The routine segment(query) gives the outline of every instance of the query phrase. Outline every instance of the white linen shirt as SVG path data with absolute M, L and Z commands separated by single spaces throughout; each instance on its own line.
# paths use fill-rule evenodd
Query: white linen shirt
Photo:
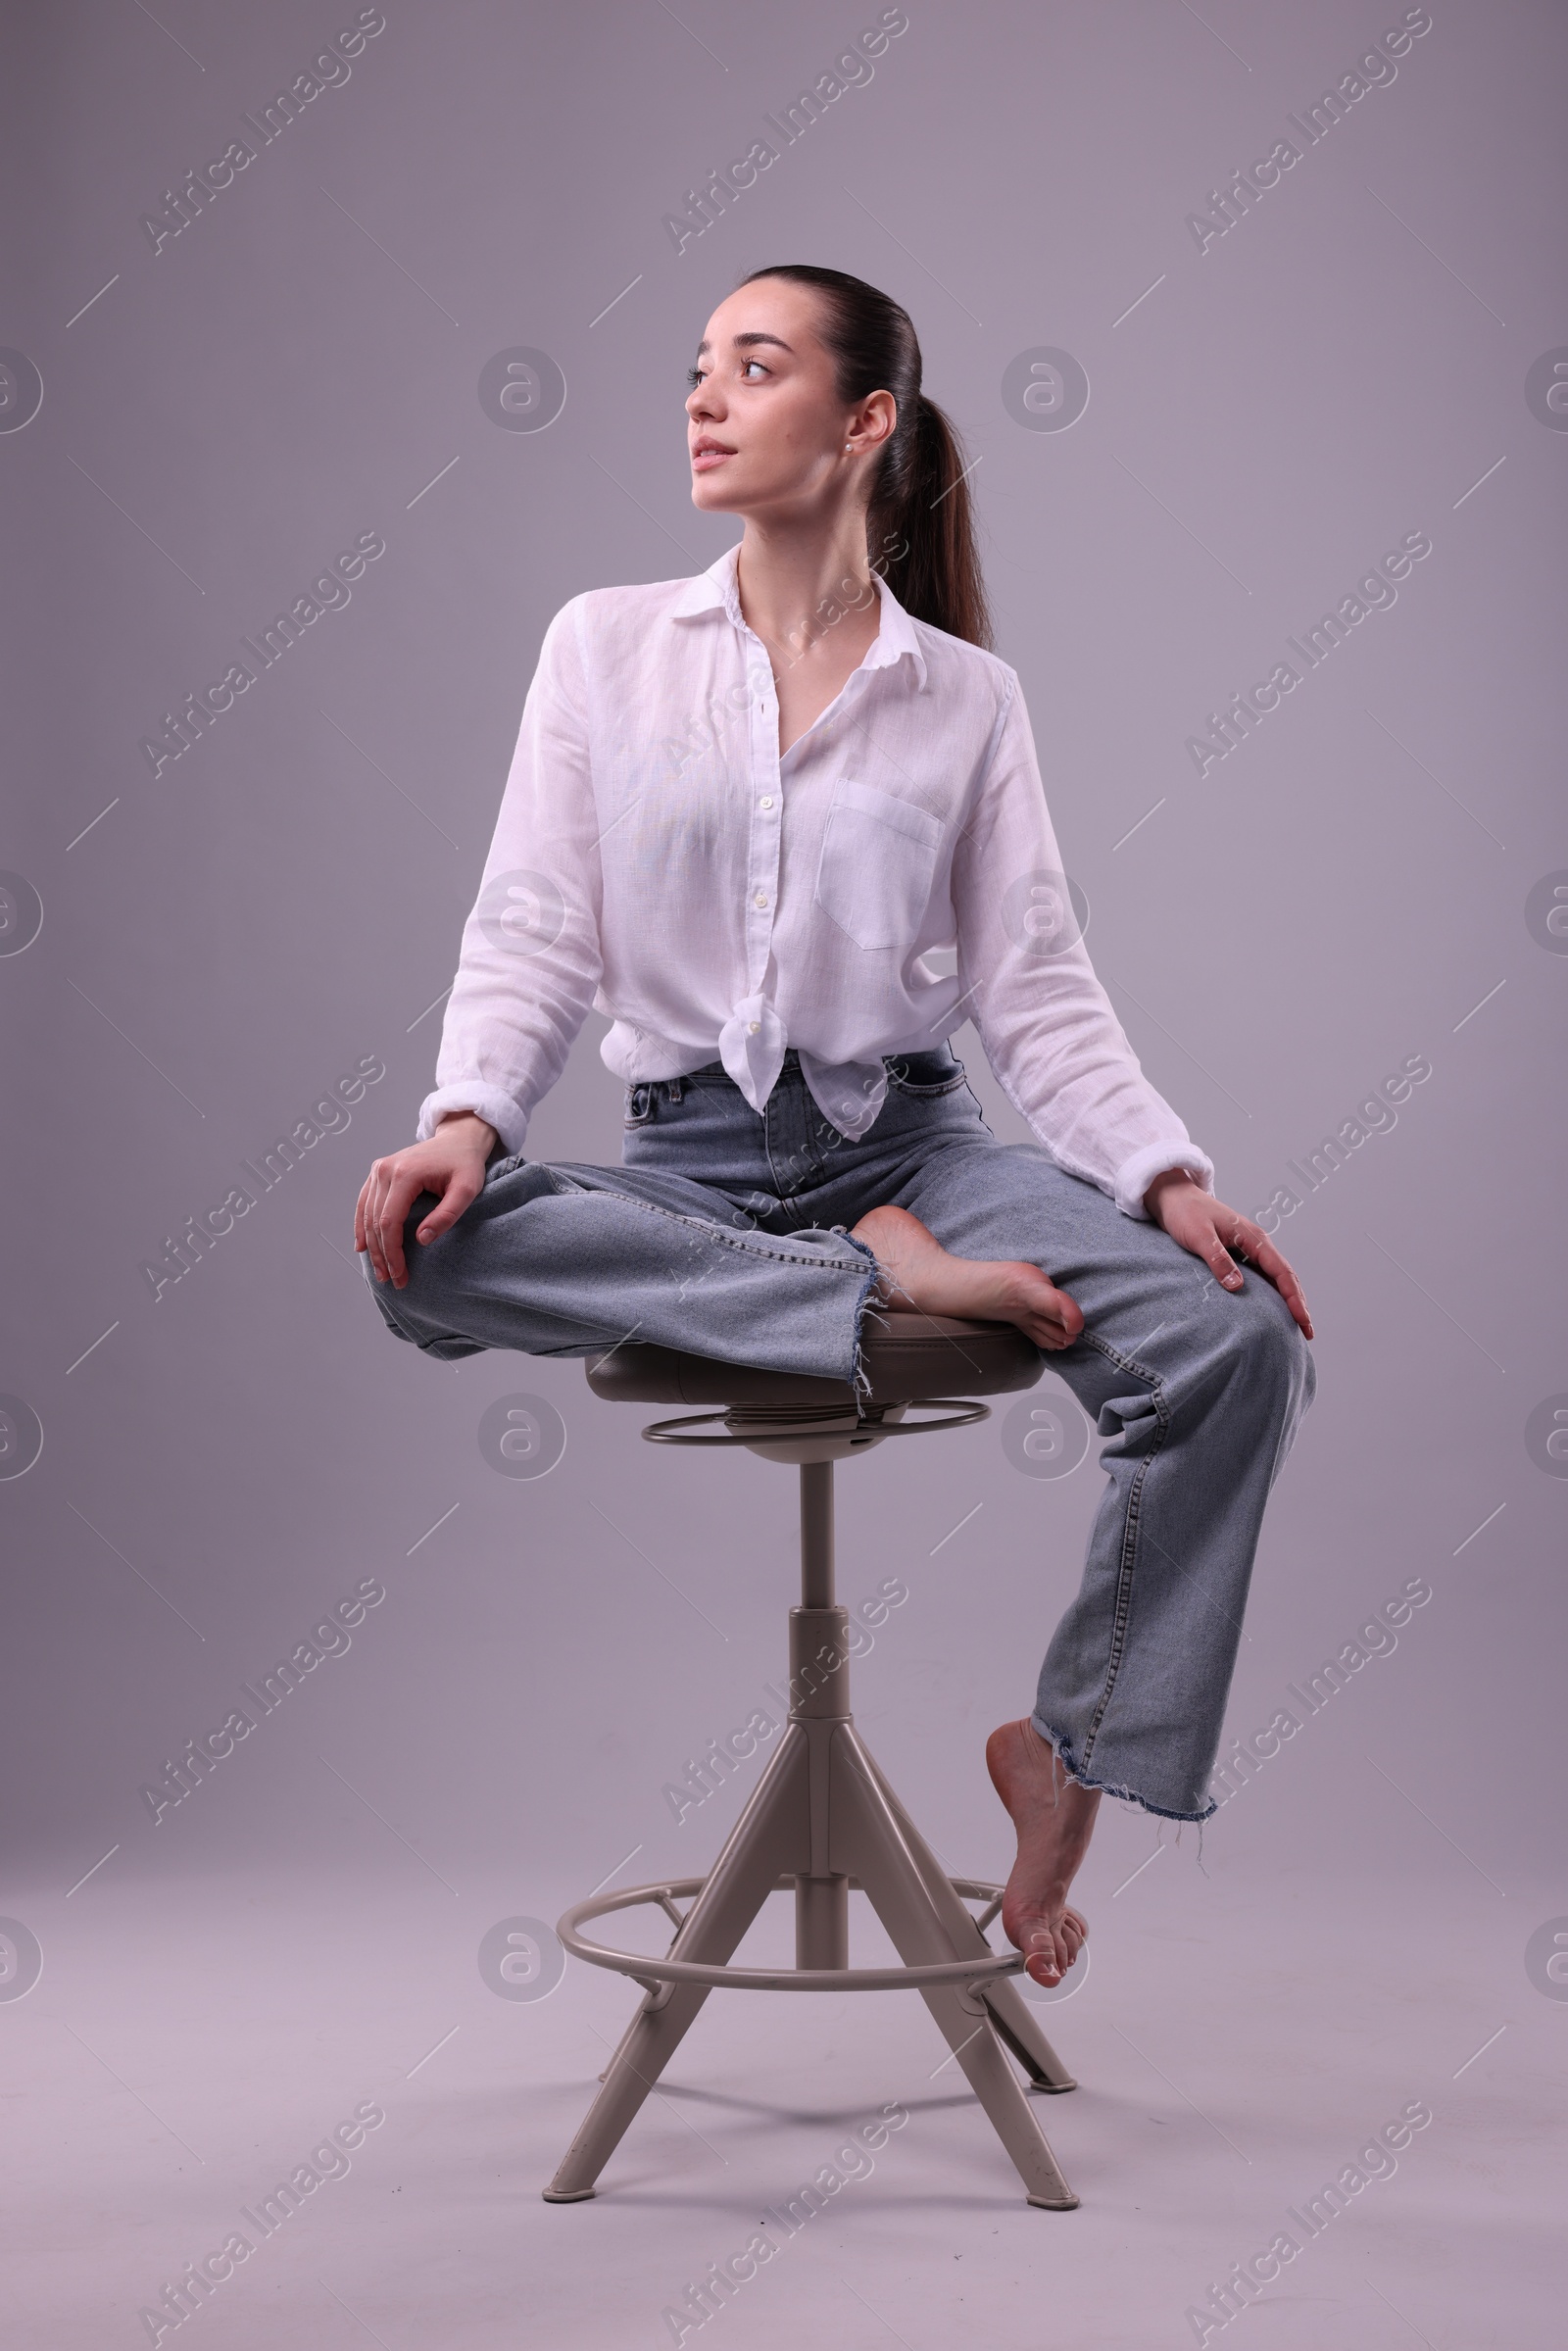
M 778 704 L 768 654 L 739 611 L 736 545 L 696 577 L 582 592 L 554 615 L 543 640 L 476 904 L 466 920 L 420 1140 L 450 1111 L 474 1110 L 519 1154 L 532 1108 L 559 1076 L 590 1005 L 614 1016 L 601 1057 L 624 1083 L 672 1077 L 718 1058 L 754 1110 L 762 1110 L 791 1045 L 818 1107 L 847 1138 L 866 1132 L 886 1098 L 884 1055 L 934 1049 L 969 1017 L 997 1079 L 1051 1159 L 1144 1218 L 1143 1194 L 1159 1171 L 1180 1166 L 1212 1191 L 1213 1164 L 1145 1076 L 1093 970 L 1073 916 L 1017 674 L 999 658 L 906 613 L 879 574 L 880 632 L 838 696 L 780 759 Z M 956 971 L 941 974 L 929 958 L 956 948 Z

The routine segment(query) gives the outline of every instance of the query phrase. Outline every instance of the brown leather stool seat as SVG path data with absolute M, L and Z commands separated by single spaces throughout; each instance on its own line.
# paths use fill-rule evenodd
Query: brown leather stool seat
M 898 1312 L 864 1319 L 861 1363 L 871 1387 L 862 1406 L 914 1402 L 956 1394 L 994 1395 L 1027 1389 L 1039 1379 L 1044 1360 L 1041 1350 L 1013 1324 Z M 849 1382 L 730 1362 L 657 1346 L 627 1342 L 585 1363 L 593 1393 L 608 1400 L 852 1410 L 857 1399 Z

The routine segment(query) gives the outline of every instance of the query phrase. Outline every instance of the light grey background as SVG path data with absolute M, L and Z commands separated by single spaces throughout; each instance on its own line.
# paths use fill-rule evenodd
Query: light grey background
M 863 274 L 910 309 L 932 394 L 966 436 L 1002 655 L 1021 672 L 1058 838 L 1092 908 L 1088 945 L 1144 1064 L 1250 1212 L 1409 1054 L 1433 1075 L 1279 1231 L 1316 1314 L 1319 1396 L 1270 1506 L 1229 1722 L 1244 1737 L 1412 1576 L 1432 1600 L 1211 1826 L 1109 1909 L 1152 1824 L 1117 1812 L 1097 1846 L 1100 1937 L 1175 1870 L 1186 1921 L 1272 1917 L 1310 1981 L 1330 1914 L 1336 1973 L 1354 1963 L 1345 1904 L 1378 1904 L 1394 1984 L 1428 1985 L 1458 1921 L 1474 1939 L 1446 1975 L 1454 2064 L 1501 2019 L 1548 2073 L 1561 2017 L 1525 1975 L 1527 1936 L 1568 1902 L 1560 1844 L 1563 1485 L 1526 1453 L 1529 1415 L 1568 1384 L 1562 1338 L 1560 1017 L 1568 962 L 1526 928 L 1528 893 L 1568 860 L 1561 793 L 1561 438 L 1526 405 L 1526 370 L 1568 338 L 1560 265 L 1565 22 L 1558 8 L 1442 0 L 1397 70 L 1204 253 L 1186 222 L 1402 13 L 1369 5 L 910 6 L 908 30 L 712 227 L 677 254 L 662 219 L 822 71 L 862 20 L 829 7 L 416 5 L 397 0 L 351 70 L 156 256 L 138 222 L 355 13 L 97 1 L 16 17 L 4 169 L 13 235 L 0 335 L 42 372 L 42 409 L 0 446 L 12 600 L 6 813 L 0 857 L 42 897 L 42 932 L 1 965 L 8 1115 L 1 1385 L 41 1418 L 42 1456 L 0 1494 L 7 1565 L 6 1908 L 41 1938 L 45 1976 L 1 2025 L 34 2033 L 45 2082 L 67 2020 L 89 2042 L 134 1910 L 153 2009 L 202 1922 L 313 1887 L 318 1958 L 384 1872 L 419 1958 L 379 1947 L 405 1993 L 472 1980 L 479 1935 L 509 1911 L 549 1918 L 642 1845 L 632 1877 L 702 1867 L 736 1806 L 729 1792 L 677 1828 L 660 1790 L 777 1679 L 793 1566 L 793 1481 L 757 1459 L 661 1453 L 569 1364 L 494 1353 L 440 1367 L 386 1335 L 352 1262 L 352 1203 L 370 1156 L 409 1140 L 544 625 L 580 589 L 698 571 L 737 535 L 689 506 L 682 377 L 710 308 L 753 267 L 808 259 Z M 997 1415 L 983 1427 L 881 1452 L 839 1478 L 844 1596 L 900 1573 L 910 1590 L 858 1679 L 859 1716 L 900 1789 L 957 1869 L 1004 1871 L 1008 1843 L 979 1757 L 985 1731 L 1029 1707 L 1038 1657 L 1076 1577 L 1101 1473 L 1036 1482 L 1008 1464 Z M 388 1594 L 337 1657 L 157 1828 L 137 1790 L 366 1576 Z M 1241 748 L 1200 779 L 1185 741 L 1411 531 L 1433 552 Z M 137 744 L 364 531 L 387 552 L 188 753 L 154 779 Z M 156 1305 L 138 1267 L 365 1054 L 387 1065 L 352 1114 Z M 532 1156 L 614 1160 L 621 1113 L 594 1015 L 529 1131 Z M 564 1458 L 538 1483 L 497 1476 L 475 1437 L 486 1406 L 518 1392 L 549 1398 L 567 1427 Z M 476 396 L 484 364 L 519 344 L 550 353 L 568 394 L 548 431 L 502 431 Z M 1072 352 L 1092 394 L 1069 431 L 1022 430 L 1000 393 L 1008 362 L 1039 345 Z M 93 2309 L 128 2340 L 153 2272 L 222 2231 L 165 2219 L 111 2274 Z M 1174 2337 L 1186 2294 L 1268 2231 L 1238 2221 L 1159 2287 Z M 662 2288 L 628 2286 L 595 2340 L 654 2341 Z M 320 2128 L 338 2105 L 328 2025 L 294 2084 Z M 1267 2038 L 1310 2073 L 1336 2034 L 1297 2009 Z M 955 1039 L 999 1136 L 1022 1136 L 968 1029 Z M 1382 2118 L 1371 2091 L 1325 2121 L 1325 2146 Z M 554 2058 L 574 2116 L 595 2067 Z M 793 2009 L 805 2076 L 819 2028 Z

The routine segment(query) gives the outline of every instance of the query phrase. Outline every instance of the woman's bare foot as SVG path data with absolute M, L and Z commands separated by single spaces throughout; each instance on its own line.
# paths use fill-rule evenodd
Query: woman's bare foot
M 1026 1955 L 1027 1973 L 1046 1987 L 1058 1984 L 1076 1958 L 1089 1930 L 1081 1915 L 1065 1904 L 1069 1886 L 1087 1851 L 1102 1794 L 1070 1780 L 1052 1747 L 1027 1718 L 999 1727 L 987 1741 L 986 1762 L 994 1785 L 1017 1831 L 1017 1856 L 1004 1891 L 1002 1920 L 1008 1940 Z
M 1073 1344 L 1083 1329 L 1083 1314 L 1071 1297 L 1055 1288 L 1038 1266 L 1025 1261 L 976 1260 L 950 1254 L 921 1221 L 909 1211 L 890 1204 L 871 1209 L 852 1230 L 852 1236 L 869 1247 L 883 1268 L 877 1302 L 890 1310 L 915 1310 L 934 1315 L 1013 1322 L 1041 1348 L 1055 1352 Z

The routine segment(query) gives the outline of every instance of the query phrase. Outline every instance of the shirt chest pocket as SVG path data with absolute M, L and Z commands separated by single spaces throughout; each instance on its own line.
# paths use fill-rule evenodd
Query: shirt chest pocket
M 913 942 L 931 895 L 944 828 L 936 818 L 908 803 L 864 784 L 842 778 L 836 787 L 824 833 L 814 896 L 820 909 L 863 951 L 905 948 Z

